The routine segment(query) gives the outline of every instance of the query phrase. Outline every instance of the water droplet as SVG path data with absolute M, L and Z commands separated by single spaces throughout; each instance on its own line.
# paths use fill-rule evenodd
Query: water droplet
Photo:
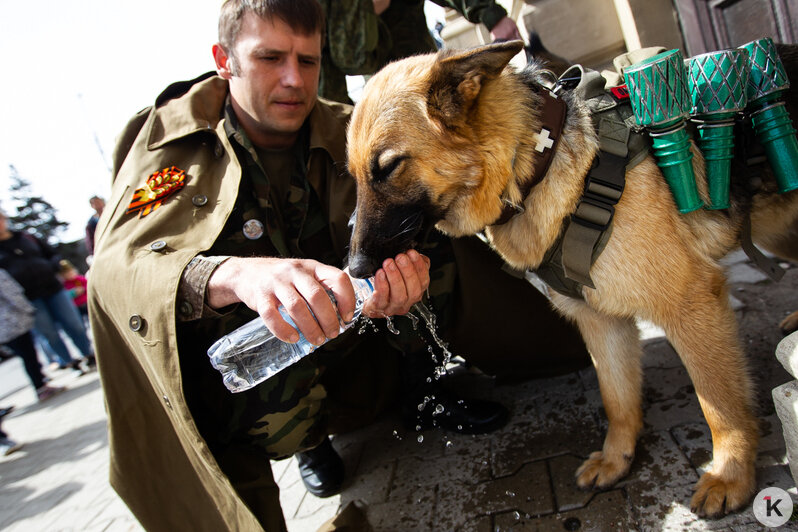
M 393 321 L 392 317 L 386 317 L 386 326 L 389 331 L 390 332 L 395 335 L 399 335 L 400 333 L 396 328 L 393 322 Z
M 440 404 L 439 404 L 435 407 L 434 414 L 434 415 L 438 415 L 444 412 L 444 406 Z
M 446 446 L 447 448 L 451 448 L 453 445 L 454 444 L 450 441 L 446 441 L 445 447 Z
M 421 431 L 421 427 L 420 425 L 416 425 L 416 431 Z
M 519 512 L 517 511 L 515 511 L 513 515 L 516 521 L 521 519 L 521 516 Z
M 423 435 L 418 435 L 417 439 L 418 443 L 422 443 L 424 439 Z
M 515 497 L 515 493 L 509 490 L 507 490 L 506 493 L 507 496 L 511 497 Z
M 462 430 L 463 429 L 462 425 L 458 425 L 457 428 L 458 430 Z

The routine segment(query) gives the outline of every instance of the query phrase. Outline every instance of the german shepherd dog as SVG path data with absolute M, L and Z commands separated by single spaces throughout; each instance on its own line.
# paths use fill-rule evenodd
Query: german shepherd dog
M 536 64 L 517 73 L 507 64 L 523 48 L 520 40 L 464 50 L 417 56 L 390 64 L 369 81 L 353 113 L 348 134 L 348 166 L 357 183 L 357 201 L 349 259 L 351 273 L 363 277 L 375 272 L 382 260 L 414 246 L 419 229 L 427 222 L 453 237 L 482 233 L 510 266 L 522 270 L 537 268 L 582 197 L 586 177 L 600 144 L 584 102 L 568 91 L 560 95 L 568 106 L 560 140 L 545 177 L 531 175 L 538 154 L 531 131 L 539 131 L 544 98 L 538 89 L 547 78 Z M 698 515 L 715 517 L 743 507 L 754 493 L 758 426 L 752 408 L 752 387 L 728 296 L 724 271 L 717 261 L 740 244 L 741 225 L 750 214 L 754 242 L 782 258 L 798 260 L 798 191 L 777 195 L 772 175 L 765 175 L 757 193 L 734 193 L 731 208 L 680 214 L 659 168 L 651 155 L 627 172 L 625 189 L 615 211 L 611 237 L 589 271 L 596 288 L 583 288 L 583 300 L 552 293 L 553 307 L 577 324 L 596 367 L 602 398 L 609 424 L 602 450 L 591 453 L 575 474 L 580 488 L 608 488 L 629 472 L 642 422 L 641 406 L 641 348 L 635 318 L 645 319 L 662 327 L 689 372 L 712 435 L 714 466 L 696 484 L 690 507 Z M 693 146 L 693 166 L 701 197 L 708 203 L 703 155 Z M 798 80 L 798 47 L 780 47 L 780 54 L 789 74 Z M 495 225 L 506 202 L 523 205 L 524 211 L 502 225 Z M 530 179 L 541 179 L 523 199 L 518 187 Z

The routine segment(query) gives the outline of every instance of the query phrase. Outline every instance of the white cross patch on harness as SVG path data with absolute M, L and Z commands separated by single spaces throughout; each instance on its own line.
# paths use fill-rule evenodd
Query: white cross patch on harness
M 540 133 L 536 133 L 535 135 L 537 143 L 535 147 L 535 150 L 542 153 L 547 148 L 551 149 L 554 144 L 554 140 L 550 136 L 550 132 L 547 128 L 542 128 Z

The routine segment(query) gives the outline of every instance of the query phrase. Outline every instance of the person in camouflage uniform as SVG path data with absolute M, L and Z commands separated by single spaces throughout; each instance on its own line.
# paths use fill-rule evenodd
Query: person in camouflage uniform
M 375 73 L 389 62 L 413 55 L 438 51 L 436 44 L 429 31 L 424 11 L 424 0 L 319 0 L 326 12 L 328 39 L 323 49 L 321 75 L 319 89 L 320 96 L 337 102 L 352 103 L 347 91 L 346 75 L 370 75 Z M 508 40 L 521 39 L 517 26 L 508 16 L 504 7 L 492 0 L 432 0 L 438 5 L 455 9 L 470 22 L 485 25 L 494 39 Z
M 305 484 L 321 496 L 340 489 L 343 465 L 329 443 L 323 374 L 350 355 L 365 361 L 390 358 L 384 333 L 339 335 L 338 313 L 347 320 L 354 310 L 354 293 L 346 275 L 341 270 L 349 237 L 348 219 L 355 202 L 355 182 L 345 171 L 345 128 L 351 108 L 316 100 L 324 17 L 316 0 L 227 1 L 222 8 L 219 43 L 213 47 L 218 72 L 170 86 L 148 107 L 130 120 L 115 149 L 112 193 L 99 224 L 89 297 L 90 316 L 108 414 L 112 484 L 146 529 L 239 530 L 286 529 L 268 459 L 325 450 L 306 470 L 316 476 Z M 316 345 L 334 339 L 306 358 L 248 392 L 230 394 L 205 354 L 211 343 L 259 314 L 278 338 L 295 342 L 299 334 L 278 313 L 277 306 L 284 305 L 299 330 Z M 372 317 L 403 314 L 430 286 L 429 258 L 414 250 L 386 260 L 374 279 L 376 291 L 362 311 Z M 325 290 L 336 294 L 337 312 Z M 367 375 L 377 381 L 384 371 Z

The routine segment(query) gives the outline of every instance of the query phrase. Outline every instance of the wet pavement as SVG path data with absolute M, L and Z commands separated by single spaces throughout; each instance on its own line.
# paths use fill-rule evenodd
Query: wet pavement
M 700 520 L 688 510 L 693 485 L 710 464 L 711 440 L 690 381 L 676 354 L 656 329 L 644 326 L 644 428 L 630 474 L 613 488 L 601 492 L 578 490 L 573 472 L 590 453 L 600 449 L 606 425 L 595 373 L 592 368 L 559 377 L 513 384 L 496 384 L 492 378 L 459 367 L 450 378 L 452 387 L 476 396 L 497 399 L 512 409 L 509 424 L 491 435 L 466 436 L 435 430 L 418 433 L 404 429 L 397 415 L 389 414 L 368 427 L 333 438 L 346 464 L 349 477 L 341 495 L 321 500 L 305 492 L 293 459 L 273 463 L 290 532 L 314 531 L 341 507 L 352 501 L 362 507 L 376 531 L 599 531 L 766 530 L 756 519 L 750 506 L 720 520 Z M 69 386 L 67 392 L 38 404 L 17 358 L 0 364 L 0 406 L 16 405 L 16 409 L 3 420 L 3 428 L 14 439 L 25 444 L 21 451 L 0 459 L 0 529 L 13 531 L 50 530 L 124 531 L 142 529 L 107 483 L 108 452 L 102 394 L 96 372 L 81 376 L 64 371 L 53 374 L 54 383 Z M 798 492 L 789 471 L 779 419 L 774 412 L 771 389 L 793 379 L 780 365 L 773 354 L 781 336 L 777 323 L 798 305 L 798 268 L 792 266 L 782 281 L 774 284 L 752 268 L 743 254 L 729 258 L 732 295 L 756 387 L 756 407 L 762 433 L 757 462 L 757 490 L 774 485 L 786 490 L 798 502 Z M 798 521 L 792 520 L 779 530 L 798 530 Z

